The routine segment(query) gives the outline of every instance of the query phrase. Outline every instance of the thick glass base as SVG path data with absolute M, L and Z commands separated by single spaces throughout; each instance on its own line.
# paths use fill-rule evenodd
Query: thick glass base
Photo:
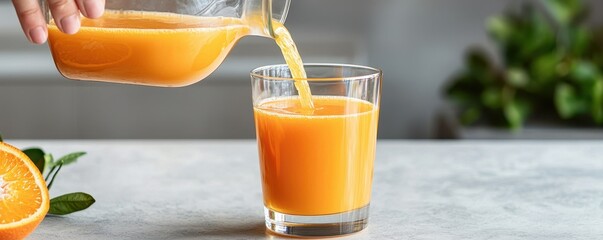
M 367 226 L 368 222 L 369 206 L 367 206 L 347 212 L 327 215 L 307 216 L 285 214 L 274 211 L 264 207 L 266 228 L 278 234 L 303 237 L 308 236 L 334 236 L 354 233 L 362 230 Z

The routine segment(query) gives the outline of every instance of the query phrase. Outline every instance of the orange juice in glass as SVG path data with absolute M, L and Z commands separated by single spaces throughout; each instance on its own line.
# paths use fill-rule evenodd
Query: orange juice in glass
M 267 227 L 271 230 L 283 234 L 303 236 L 321 236 L 346 234 L 362 230 L 368 222 L 368 209 L 370 201 L 378 122 L 381 79 L 381 70 L 361 66 L 326 64 L 310 64 L 305 66 L 308 84 L 312 91 L 313 109 L 307 109 L 302 104 L 289 69 L 286 65 L 277 65 L 258 68 L 252 72 L 254 112 L 259 153 Z

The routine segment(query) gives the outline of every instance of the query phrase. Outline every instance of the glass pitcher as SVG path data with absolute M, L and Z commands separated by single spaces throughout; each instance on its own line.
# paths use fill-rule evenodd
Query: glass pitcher
M 274 25 L 284 24 L 291 0 L 106 0 L 106 9 L 104 15 L 98 19 L 81 18 L 82 26 L 77 34 L 69 35 L 60 32 L 51 17 L 46 0 L 41 0 L 49 30 L 49 45 L 56 67 L 63 76 L 69 79 L 99 81 L 166 87 L 177 87 L 190 85 L 204 79 L 218 67 L 233 47 L 242 37 L 251 35 L 274 38 Z

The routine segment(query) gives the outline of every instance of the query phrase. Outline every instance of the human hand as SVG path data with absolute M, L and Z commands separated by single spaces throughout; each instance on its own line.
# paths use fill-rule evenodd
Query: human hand
M 80 13 L 87 18 L 97 18 L 101 16 L 104 10 L 105 0 L 43 0 L 48 2 L 49 7 L 55 23 L 61 31 L 67 34 L 74 34 L 80 29 Z M 30 42 L 37 44 L 42 44 L 47 40 L 48 34 L 47 26 L 38 0 L 12 0 L 15 9 L 24 33 Z

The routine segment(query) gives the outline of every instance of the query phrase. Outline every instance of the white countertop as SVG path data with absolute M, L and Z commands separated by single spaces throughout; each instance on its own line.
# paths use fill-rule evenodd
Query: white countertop
M 379 141 L 378 146 L 369 228 L 345 239 L 599 239 L 603 233 L 603 141 L 530 141 L 508 142 L 493 141 L 463 142 L 400 141 Z M 88 210 L 63 217 L 47 217 L 29 239 L 276 239 L 264 231 L 261 188 L 255 141 L 237 140 L 215 141 L 9 141 L 20 147 L 39 146 L 56 155 L 82 150 L 90 153 L 74 165 L 64 168 L 51 191 L 51 196 L 74 191 L 84 191 L 93 195 L 98 201 Z

